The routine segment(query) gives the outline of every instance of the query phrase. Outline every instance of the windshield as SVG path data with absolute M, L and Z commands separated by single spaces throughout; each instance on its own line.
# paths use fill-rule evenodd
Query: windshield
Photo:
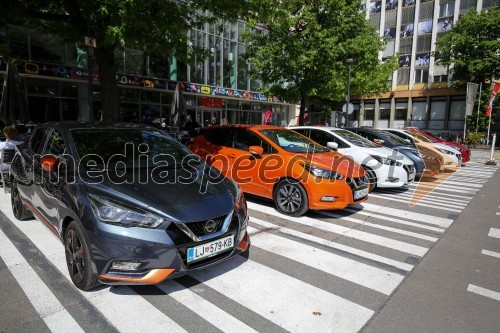
M 191 156 L 190 151 L 175 140 L 171 139 L 157 131 L 153 131 L 141 129 L 121 128 L 99 128 L 97 129 L 75 129 L 70 131 L 80 160 L 88 156 L 90 163 L 92 169 L 139 169 L 153 168 L 161 166 L 173 168 L 189 161 L 186 157 Z
M 333 133 L 344 139 L 355 146 L 369 148 L 378 148 L 379 146 L 372 142 L 353 132 L 346 130 L 331 130 L 332 132 Z
M 407 141 L 400 137 L 392 133 L 384 131 L 374 131 L 376 134 L 390 141 L 394 144 L 398 145 L 407 146 L 413 145 L 412 143 Z
M 260 132 L 283 149 L 286 151 L 294 153 L 310 152 L 319 153 L 325 152 L 329 152 L 329 149 L 325 148 L 311 140 L 303 136 L 302 136 L 291 130 L 281 129 L 273 129 L 271 130 L 261 130 Z
M 427 137 L 419 133 L 415 132 L 411 132 L 411 135 L 415 138 L 421 141 L 429 143 L 433 143 L 435 142 L 431 140 Z

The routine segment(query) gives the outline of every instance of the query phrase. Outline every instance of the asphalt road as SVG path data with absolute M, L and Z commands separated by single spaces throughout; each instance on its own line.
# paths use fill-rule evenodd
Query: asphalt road
M 42 223 L 35 220 L 19 222 L 12 217 L 9 194 L 0 194 L 0 332 L 132 332 L 154 330 L 177 332 L 375 332 L 493 332 L 500 327 L 500 197 L 500 172 L 497 167 L 484 166 L 487 152 L 474 152 L 474 160 L 444 182 L 411 208 L 409 202 L 415 192 L 422 193 L 431 189 L 428 184 L 413 184 L 404 190 L 375 191 L 366 203 L 340 212 L 310 212 L 301 218 L 292 218 L 279 214 L 270 202 L 249 198 L 252 245 L 248 257 L 239 256 L 216 267 L 155 286 L 131 287 L 103 287 L 91 292 L 82 292 L 73 287 L 66 271 L 63 246 Z

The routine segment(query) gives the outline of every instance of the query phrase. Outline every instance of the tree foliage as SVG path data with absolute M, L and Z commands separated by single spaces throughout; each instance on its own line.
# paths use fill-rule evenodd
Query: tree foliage
M 117 69 L 114 50 L 123 45 L 141 50 L 148 54 L 174 55 L 179 58 L 186 60 L 195 55 L 207 56 L 207 51 L 188 45 L 188 36 L 187 31 L 191 28 L 200 27 L 207 22 L 217 22 L 225 20 L 236 20 L 244 10 L 247 4 L 245 0 L 189 0 L 185 1 L 167 0 L 49 0 L 45 1 L 29 0 L 1 0 L 0 11 L 9 15 L 0 14 L 0 24 L 15 24 L 29 27 L 58 36 L 65 42 L 83 42 L 84 36 L 94 37 L 96 41 L 95 58 L 98 65 L 100 77 L 103 113 L 103 120 L 115 121 L 120 118 L 118 111 L 118 93 L 115 76 Z
M 435 57 L 440 60 L 440 64 L 445 65 L 451 65 L 450 72 L 452 75 L 453 80 L 452 84 L 456 87 L 463 88 L 466 82 L 483 82 L 483 88 L 485 81 L 500 77 L 500 31 L 499 27 L 500 23 L 500 9 L 496 8 L 492 8 L 487 12 L 483 11 L 479 13 L 474 9 L 460 16 L 459 20 L 454 25 L 451 30 L 437 40 L 436 47 Z
M 392 58 L 381 64 L 377 56 L 383 48 L 383 42 L 366 20 L 364 14 L 360 12 L 360 3 L 356 1 L 330 0 L 311 0 L 307 1 L 295 0 L 255 0 L 252 8 L 254 16 L 247 20 L 251 30 L 246 33 L 247 54 L 252 70 L 251 75 L 272 86 L 272 92 L 289 101 L 296 102 L 300 101 L 301 106 L 300 123 L 303 119 L 306 101 L 316 98 L 341 101 L 346 97 L 348 74 L 348 66 L 346 59 L 352 59 L 350 85 L 352 94 L 371 96 L 390 89 L 386 81 L 397 67 L 396 59 Z
M 479 120 L 476 112 L 478 100 L 472 115 L 467 117 L 467 128 L 486 132 L 488 127 L 488 117 L 483 116 L 491 94 L 491 87 L 490 80 L 500 78 L 500 9 L 492 8 L 487 12 L 483 11 L 479 13 L 474 9 L 462 15 L 450 31 L 437 40 L 435 55 L 442 65 L 449 65 L 452 78 L 452 86 L 461 89 L 465 89 L 466 82 L 482 83 L 482 91 L 480 99 L 480 108 Z M 493 107 L 493 115 L 497 108 Z M 496 102 L 498 106 L 498 97 Z

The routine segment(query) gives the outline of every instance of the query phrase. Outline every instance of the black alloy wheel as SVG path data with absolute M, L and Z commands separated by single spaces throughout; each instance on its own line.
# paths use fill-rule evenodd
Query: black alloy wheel
M 89 248 L 85 239 L 82 228 L 76 221 L 72 221 L 69 225 L 65 233 L 65 250 L 67 266 L 72 280 L 76 287 L 82 290 L 89 290 L 94 288 L 100 284 L 97 278 L 97 274 L 94 270 L 94 266 L 89 252 Z
M 284 179 L 277 184 L 274 190 L 273 197 L 275 203 L 278 210 L 283 213 L 287 215 L 294 216 L 300 216 L 307 212 L 308 208 L 308 199 L 306 191 L 300 183 L 294 180 Z
M 22 201 L 17 186 L 17 182 L 14 178 L 11 182 L 11 203 L 14 216 L 19 220 L 26 220 L 32 218 L 33 218 L 32 212 L 28 210 Z

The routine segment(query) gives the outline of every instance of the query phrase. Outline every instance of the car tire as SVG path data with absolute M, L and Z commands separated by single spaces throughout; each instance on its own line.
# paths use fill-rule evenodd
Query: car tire
M 22 201 L 17 186 L 17 181 L 14 179 L 12 179 L 11 184 L 11 202 L 13 213 L 14 216 L 19 220 L 25 220 L 33 218 L 33 214 L 26 207 Z
M 292 216 L 300 216 L 304 214 L 309 208 L 308 201 L 308 197 L 306 192 L 304 188 L 298 181 L 294 180 L 284 179 L 279 182 L 275 187 L 273 194 L 273 198 L 276 206 L 278 210 L 284 214 Z
M 376 187 L 377 177 L 374 171 L 366 167 L 364 167 L 369 183 L 369 192 L 371 193 Z
M 64 238 L 65 246 L 66 261 L 69 273 L 72 280 L 76 287 L 85 291 L 92 289 L 100 285 L 97 274 L 95 270 L 95 265 L 90 254 L 89 248 L 85 236 L 85 232 L 79 223 L 72 221 L 68 226 L 65 232 Z

